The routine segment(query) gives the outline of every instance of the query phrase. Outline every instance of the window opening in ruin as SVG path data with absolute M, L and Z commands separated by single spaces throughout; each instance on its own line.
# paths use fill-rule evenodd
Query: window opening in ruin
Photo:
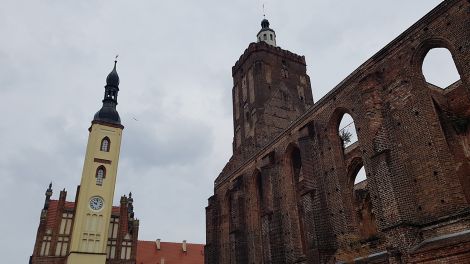
M 362 182 L 363 181 L 367 180 L 367 179 L 364 167 L 362 165 L 362 167 L 357 174 L 355 178 L 354 185 L 355 185 Z
M 354 121 L 352 117 L 348 114 L 347 113 L 343 115 L 343 116 L 340 123 L 338 133 L 339 136 L 343 146 L 345 149 L 352 145 L 358 141 L 357 133 Z
M 296 182 L 294 183 L 301 182 L 303 179 L 302 166 L 302 162 L 301 158 L 300 151 L 297 147 L 293 149 L 291 158 L 293 175 L 293 180 Z
M 456 82 L 461 79 L 456 67 L 455 63 L 449 50 L 445 48 L 436 48 L 429 51 L 424 59 L 422 69 L 425 78 L 427 82 L 436 86 L 443 89 L 447 88 Z
M 295 192 L 299 195 L 301 189 L 300 185 L 304 178 L 302 170 L 302 162 L 300 150 L 295 146 L 293 150 L 292 150 L 290 159 L 291 163 L 292 180 L 294 183 Z M 299 218 L 299 224 L 300 232 L 302 254 L 306 254 L 306 245 L 304 221 L 304 211 L 302 207 L 303 206 L 300 202 L 297 206 L 297 211 Z
M 377 228 L 375 216 L 373 210 L 369 186 L 366 175 L 365 170 L 363 164 L 357 171 L 357 172 L 352 175 L 350 181 L 354 183 L 352 188 L 353 210 L 353 217 L 355 217 L 358 231 L 359 240 L 369 239 L 375 237 L 377 233 Z

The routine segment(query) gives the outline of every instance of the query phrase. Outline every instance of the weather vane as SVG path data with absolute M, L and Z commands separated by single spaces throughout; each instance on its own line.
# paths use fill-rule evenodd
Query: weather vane
M 263 10 L 263 17 L 266 18 L 265 8 L 265 4 L 263 2 L 262 6 Z
M 119 54 L 116 54 L 115 59 L 116 62 L 119 56 Z

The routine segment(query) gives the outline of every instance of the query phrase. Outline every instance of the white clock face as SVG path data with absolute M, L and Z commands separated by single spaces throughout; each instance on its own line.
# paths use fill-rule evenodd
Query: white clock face
M 104 204 L 104 200 L 100 197 L 96 196 L 91 198 L 89 204 L 91 209 L 97 211 L 101 210 Z

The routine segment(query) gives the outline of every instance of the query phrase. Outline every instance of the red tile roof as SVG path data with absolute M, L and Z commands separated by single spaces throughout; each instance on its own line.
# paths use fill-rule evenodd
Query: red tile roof
M 137 257 L 136 264 L 161 264 L 161 259 L 164 258 L 164 264 L 204 264 L 204 244 L 191 244 L 187 243 L 187 251 L 185 252 L 182 251 L 182 243 L 160 242 L 160 250 L 158 250 L 155 241 L 138 241 L 137 248 Z
M 186 243 L 187 252 L 183 252 L 182 247 L 182 243 L 160 242 L 160 250 L 157 250 L 155 241 L 138 241 L 137 246 L 136 264 L 162 264 L 160 260 L 164 259 L 164 264 L 204 264 L 204 244 L 194 244 Z M 57 213 L 59 205 L 59 200 L 50 200 L 48 211 L 46 229 L 55 229 L 59 223 L 58 218 L 60 219 L 60 217 Z M 67 211 L 72 211 L 75 207 L 75 203 L 66 201 L 64 206 Z M 113 215 L 119 215 L 120 211 L 120 207 L 113 205 L 112 212 Z

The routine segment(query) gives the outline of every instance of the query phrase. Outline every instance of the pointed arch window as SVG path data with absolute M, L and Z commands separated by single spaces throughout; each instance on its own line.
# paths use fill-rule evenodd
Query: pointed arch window
M 105 152 L 109 152 L 110 146 L 110 139 L 107 137 L 106 137 L 102 139 L 101 143 L 100 150 Z
M 422 71 L 425 78 L 428 83 L 431 84 L 430 87 L 434 86 L 443 89 L 450 87 L 461 79 L 460 75 L 458 71 L 454 60 L 451 53 L 448 49 L 444 48 L 434 48 L 429 51 L 426 55 L 423 62 L 422 67 Z
M 357 132 L 353 118 L 347 113 L 345 113 L 342 117 L 339 126 L 338 131 L 338 135 L 342 143 L 344 151 L 345 150 L 346 151 L 348 147 L 352 145 L 356 142 L 358 142 Z
M 102 186 L 104 178 L 105 178 L 106 170 L 104 166 L 101 166 L 97 168 L 96 175 L 96 185 L 101 186 Z

